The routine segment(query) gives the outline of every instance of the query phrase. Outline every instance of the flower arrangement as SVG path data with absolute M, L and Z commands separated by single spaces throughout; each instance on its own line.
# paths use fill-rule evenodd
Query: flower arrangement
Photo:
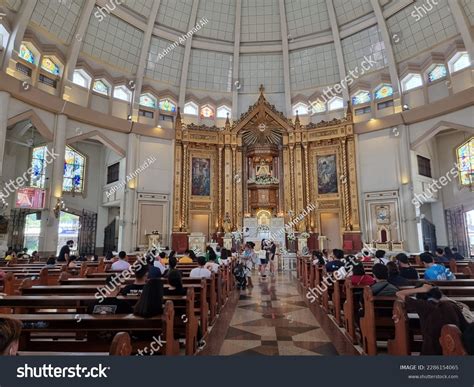
M 310 235 L 309 233 L 305 231 L 305 232 L 300 233 L 300 237 L 306 239 L 307 239 L 311 236 Z
M 287 239 L 290 241 L 292 241 L 296 240 L 296 236 L 294 232 L 295 231 L 290 231 L 287 235 Z
M 231 233 L 233 238 L 236 242 L 238 242 L 242 241 L 242 233 L 239 231 L 235 231 Z
M 274 177 L 270 175 L 262 175 L 260 176 L 255 177 L 257 178 L 252 178 L 248 179 L 248 184 L 255 184 L 264 185 L 277 184 L 279 183 L 279 179 Z

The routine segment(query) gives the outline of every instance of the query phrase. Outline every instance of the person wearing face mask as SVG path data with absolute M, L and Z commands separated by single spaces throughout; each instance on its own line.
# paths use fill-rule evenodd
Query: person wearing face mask
M 74 241 L 72 240 L 70 240 L 66 242 L 66 244 L 61 248 L 57 261 L 60 262 L 68 262 L 71 253 L 71 249 L 72 249 L 74 245 Z

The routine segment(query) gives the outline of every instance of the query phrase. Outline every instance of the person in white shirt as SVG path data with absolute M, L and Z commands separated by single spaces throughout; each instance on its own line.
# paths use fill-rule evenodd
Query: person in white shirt
M 130 264 L 127 261 L 127 255 L 124 250 L 119 253 L 119 260 L 112 264 L 111 270 L 114 271 L 122 271 L 126 270 L 130 268 Z
M 210 255 L 209 260 L 205 265 L 205 268 L 209 270 L 214 273 L 217 273 L 219 270 L 219 264 L 216 263 L 216 258 L 212 255 Z
M 206 261 L 206 260 L 204 256 L 199 256 L 197 259 L 199 267 L 192 269 L 190 273 L 189 278 L 205 278 L 207 279 L 211 277 L 211 271 L 206 268 L 205 269 Z
M 386 252 L 383 250 L 377 250 L 375 254 L 375 263 L 381 263 L 385 265 L 389 262 L 391 261 L 385 257 Z
M 166 266 L 162 263 L 162 259 L 166 257 L 166 253 L 162 252 L 157 256 L 155 258 L 154 266 L 158 268 L 160 271 L 162 276 L 163 276 L 166 270 Z

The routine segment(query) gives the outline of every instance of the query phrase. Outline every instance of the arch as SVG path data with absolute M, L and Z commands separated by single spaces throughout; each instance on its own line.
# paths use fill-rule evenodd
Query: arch
M 69 145 L 89 139 L 92 139 L 98 141 L 112 150 L 118 154 L 122 157 L 126 156 L 125 150 L 116 143 L 103 134 L 97 130 L 96 130 L 76 136 L 67 139 L 66 144 Z
M 18 115 L 13 117 L 8 120 L 7 126 L 10 127 L 24 121 L 30 120 L 34 127 L 35 127 L 45 140 L 49 141 L 53 141 L 53 134 L 34 110 L 28 110 Z

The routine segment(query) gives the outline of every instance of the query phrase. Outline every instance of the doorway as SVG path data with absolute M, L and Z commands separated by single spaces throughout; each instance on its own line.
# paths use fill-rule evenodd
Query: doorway
M 321 221 L 321 235 L 327 237 L 327 245 L 329 250 L 342 248 L 342 240 L 340 224 L 339 213 L 321 213 L 320 219 Z
M 466 217 L 466 226 L 468 235 L 469 247 L 469 253 L 471 257 L 474 256 L 474 210 L 472 210 L 465 213 Z

